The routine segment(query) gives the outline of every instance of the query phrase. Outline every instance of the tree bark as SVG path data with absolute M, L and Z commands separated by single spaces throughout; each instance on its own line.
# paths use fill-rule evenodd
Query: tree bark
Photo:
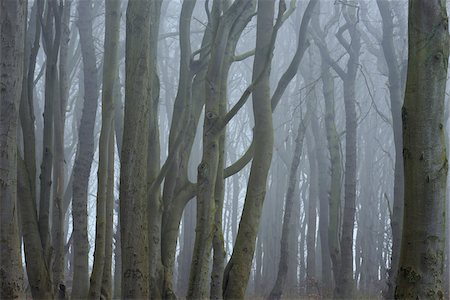
M 255 245 L 263 203 L 265 197 L 267 176 L 271 162 L 273 149 L 273 130 L 269 80 L 271 67 L 265 68 L 265 65 L 270 64 L 271 60 L 272 47 L 271 43 L 274 15 L 274 1 L 260 0 L 258 4 L 257 19 L 257 30 L 255 58 L 253 68 L 253 80 L 260 77 L 253 93 L 253 109 L 255 122 L 254 139 L 255 150 L 251 168 L 246 197 L 241 220 L 232 256 L 225 269 L 223 288 L 223 298 L 228 299 L 243 299 L 245 295 L 245 289 L 247 285 L 254 253 Z
M 125 104 L 122 152 L 121 157 L 120 202 L 120 213 L 122 260 L 122 298 L 149 298 L 149 276 L 148 237 L 148 218 L 147 209 L 148 195 L 147 191 L 148 141 L 150 113 L 151 108 L 150 101 L 152 94 L 152 71 L 150 59 L 150 50 L 151 14 L 151 9 L 146 1 L 133 0 L 128 3 L 126 19 L 125 90 Z M 137 134 L 128 134 L 132 132 Z
M 444 106 L 449 50 L 448 22 L 445 1 L 409 1 L 408 32 L 408 66 L 405 97 L 402 110 L 403 132 L 403 146 L 405 189 L 404 218 L 400 260 L 395 295 L 396 299 L 418 298 L 444 299 L 443 276 L 445 221 L 445 200 L 448 165 L 446 154 L 444 134 Z
M 115 187 L 110 187 L 112 177 L 114 176 L 113 169 L 110 164 L 114 162 L 114 144 L 110 140 L 114 140 L 113 130 L 114 112 L 114 85 L 118 70 L 118 51 L 120 16 L 120 1 L 114 0 L 105 2 L 105 36 L 104 49 L 105 47 L 104 59 L 103 70 L 102 101 L 102 124 L 99 145 L 99 156 L 96 215 L 96 231 L 94 257 L 94 261 L 90 281 L 89 293 L 88 295 L 90 299 L 99 299 L 101 295 L 106 294 L 108 300 L 111 296 L 111 287 L 106 287 L 102 292 L 103 278 L 111 278 L 111 265 L 105 267 L 106 261 L 111 262 L 111 250 L 108 251 L 108 257 L 106 257 L 106 248 L 110 249 L 111 243 L 107 244 L 106 241 L 112 241 L 112 209 L 114 201 L 113 195 L 110 191 Z M 106 234 L 108 230 L 109 235 Z
M 89 245 L 87 230 L 87 205 L 89 180 L 94 151 L 94 138 L 93 133 L 96 120 L 96 114 L 98 103 L 98 72 L 97 67 L 93 33 L 93 25 L 92 0 L 87 0 L 78 2 L 78 12 L 79 18 L 77 23 L 80 39 L 83 63 L 84 83 L 84 104 L 78 134 L 78 147 L 73 169 L 74 176 L 73 183 L 73 199 L 72 201 L 74 268 L 72 294 L 72 298 L 87 298 L 89 286 L 88 261 Z
M 53 179 L 54 183 L 53 187 L 52 238 L 52 244 L 54 255 L 52 269 L 54 290 L 58 292 L 58 296 L 65 293 L 64 272 L 64 261 L 65 253 L 64 248 L 65 244 L 64 233 L 64 219 L 65 213 L 63 205 L 63 201 L 65 185 L 65 164 L 64 139 L 65 117 L 69 91 L 68 64 L 68 57 L 69 27 L 71 2 L 66 0 L 62 12 L 61 20 L 57 26 L 60 26 L 61 35 L 59 65 L 59 84 L 58 89 L 55 94 L 53 121 L 54 133 L 54 154 Z
M 27 1 L 0 1 L 0 30 L 1 34 L 0 71 L 2 82 L 0 92 L 0 219 L 0 298 L 8 299 L 23 298 L 23 274 L 17 210 L 17 131 L 19 112 L 20 95 L 23 77 L 25 29 L 27 9 Z

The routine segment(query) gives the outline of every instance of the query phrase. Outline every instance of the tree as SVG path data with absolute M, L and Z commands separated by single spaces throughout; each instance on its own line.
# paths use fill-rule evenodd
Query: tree
M 405 189 L 404 218 L 400 260 L 395 297 L 399 299 L 416 298 L 444 298 L 443 281 L 446 181 L 448 168 L 444 136 L 444 104 L 449 51 L 448 21 L 445 1 L 410 1 L 408 21 L 408 65 L 405 97 L 402 110 L 403 132 L 403 150 Z
M 92 1 L 87 0 L 78 2 L 78 13 L 79 17 L 77 24 L 80 40 L 83 63 L 84 98 L 82 114 L 79 126 L 78 135 L 78 147 L 76 152 L 76 156 L 73 168 L 73 191 L 72 210 L 73 224 L 74 270 L 73 279 L 72 298 L 86 298 L 88 293 L 89 286 L 88 259 L 89 248 L 87 228 L 87 210 L 88 188 L 90 174 L 94 151 L 94 128 L 96 120 L 96 115 L 98 103 L 98 74 L 94 41 L 93 32 L 93 24 Z
M 244 298 L 245 288 L 248 281 L 256 240 L 262 207 L 266 192 L 266 181 L 272 157 L 273 139 L 272 114 L 269 80 L 272 54 L 275 35 L 272 32 L 278 28 L 273 29 L 274 13 L 274 1 L 259 0 L 258 4 L 257 19 L 257 32 L 255 58 L 253 68 L 253 81 L 260 77 L 253 93 L 253 109 L 255 122 L 253 143 L 255 148 L 248 184 L 247 194 L 232 256 L 225 269 L 223 288 L 223 295 L 225 299 Z M 277 23 L 278 27 L 285 9 L 284 2 L 280 1 Z
M 149 51 L 150 45 L 149 40 L 151 28 L 150 18 L 151 14 L 150 7 L 146 1 L 133 0 L 128 3 L 126 18 L 125 83 L 125 103 L 122 152 L 121 157 L 120 202 L 120 213 L 122 260 L 122 298 L 149 298 L 149 268 L 148 245 L 147 184 L 147 163 L 148 153 L 149 115 L 152 108 L 149 101 L 152 95 L 152 70 Z
M 343 3 L 344 7 L 343 12 L 345 24 L 340 27 L 336 35 L 339 42 L 347 52 L 349 57 L 347 61 L 347 69 L 345 72 L 335 61 L 330 58 L 329 52 L 324 49 L 324 44 L 318 43 L 318 46 L 322 48 L 321 54 L 343 81 L 345 117 L 345 179 L 344 206 L 342 222 L 342 234 L 340 238 L 340 251 L 339 272 L 339 276 L 335 276 L 336 282 L 335 296 L 339 298 L 352 298 L 354 290 L 353 265 L 353 235 L 356 210 L 356 190 L 357 168 L 357 122 L 355 85 L 358 68 L 361 43 L 361 39 L 358 27 L 359 18 L 357 10 L 358 8 L 348 3 Z M 350 37 L 350 42 L 343 36 L 347 30 Z M 330 223 L 330 226 L 335 225 Z
M 97 201 L 96 232 L 94 259 L 93 268 L 90 281 L 89 296 L 92 299 L 99 299 L 102 294 L 107 298 L 111 298 L 111 283 L 106 281 L 106 286 L 103 286 L 103 279 L 110 281 L 111 275 L 111 256 L 112 230 L 113 224 L 112 215 L 112 211 L 114 200 L 113 193 L 109 192 L 114 189 L 114 168 L 114 133 L 113 129 L 114 113 L 114 84 L 117 76 L 118 54 L 118 46 L 120 27 L 120 0 L 105 1 L 105 47 L 104 60 L 110 63 L 103 64 L 102 110 L 102 125 L 99 144 L 99 159 Z
M 26 1 L 13 1 L 1 0 L 0 5 L 0 29 L 2 40 L 0 56 L 0 72 L 1 76 L 0 101 L 0 220 L 0 298 L 9 299 L 23 297 L 23 274 L 17 210 L 17 147 L 16 140 L 19 115 L 20 92 L 22 87 L 24 50 L 26 14 L 27 5 Z

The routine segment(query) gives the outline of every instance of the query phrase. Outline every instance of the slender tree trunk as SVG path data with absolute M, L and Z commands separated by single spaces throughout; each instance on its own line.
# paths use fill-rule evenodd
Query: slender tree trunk
M 402 231 L 404 196 L 403 162 L 402 129 L 401 116 L 402 92 L 403 88 L 400 69 L 394 42 L 394 29 L 392 9 L 390 2 L 386 1 L 377 0 L 377 4 L 382 18 L 383 35 L 381 44 L 388 69 L 388 76 L 393 132 L 394 136 L 395 154 L 394 179 L 394 193 L 392 215 L 391 225 L 392 235 L 392 249 L 391 266 L 389 270 L 388 287 L 386 298 L 393 298 L 400 254 L 401 235 Z
M 52 244 L 54 255 L 52 269 L 54 290 L 59 292 L 57 293 L 65 298 L 64 267 L 64 259 L 65 253 L 64 248 L 65 244 L 64 233 L 64 219 L 65 213 L 63 205 L 63 201 L 65 184 L 65 177 L 64 133 L 66 106 L 68 100 L 69 88 L 67 58 L 68 60 L 69 22 L 71 5 L 71 1 L 66 1 L 63 8 L 61 21 L 59 26 L 61 26 L 61 37 L 59 63 L 59 86 L 55 95 L 53 120 L 54 134 L 54 151 L 53 182 L 54 180 L 53 191 L 52 234 Z
M 322 287 L 321 294 L 325 297 L 331 297 L 332 285 L 332 270 L 329 243 L 329 234 L 328 230 L 329 226 L 329 198 L 328 193 L 329 181 L 327 171 L 330 167 L 327 161 L 327 157 L 325 148 L 326 146 L 326 141 L 323 133 L 323 129 L 319 124 L 319 120 L 316 118 L 312 118 L 311 123 L 311 127 L 316 147 L 316 152 L 318 172 L 318 186 L 319 208 L 319 230 L 321 250 L 321 265 L 322 263 L 321 274 Z
M 78 2 L 78 13 L 79 17 L 77 24 L 80 37 L 80 41 L 83 61 L 84 104 L 78 134 L 78 147 L 73 169 L 74 176 L 73 187 L 72 213 L 73 221 L 74 268 L 72 294 L 72 298 L 87 298 L 89 286 L 88 261 L 89 246 L 87 228 L 87 205 L 89 180 L 94 151 L 94 138 L 93 134 L 96 118 L 96 114 L 98 103 L 98 75 L 93 33 L 93 25 L 92 0 L 86 0 Z
M 187 299 L 207 298 L 210 252 L 212 244 L 212 239 L 214 235 L 213 229 L 215 205 L 215 188 L 219 166 L 220 154 L 220 141 L 222 117 L 221 116 L 221 108 L 223 100 L 226 99 L 223 95 L 223 70 L 225 70 L 225 63 L 227 52 L 227 44 L 232 32 L 233 26 L 239 21 L 239 17 L 243 10 L 248 9 L 251 1 L 245 0 L 235 2 L 231 7 L 227 9 L 221 18 L 215 35 L 206 77 L 207 79 L 205 86 L 205 118 L 203 130 L 203 152 L 202 161 L 198 167 L 197 200 L 197 212 L 196 235 L 190 275 L 189 286 Z
M 27 9 L 27 1 L 10 1 L 2 0 L 0 4 L 0 29 L 1 35 L 0 70 L 2 85 L 0 92 L 0 219 L 0 298 L 8 299 L 23 298 L 23 273 L 17 211 L 17 129 L 19 117 L 19 111 L 20 95 L 23 77 L 25 29 Z
M 109 63 L 103 63 L 102 107 L 102 123 L 99 146 L 99 156 L 98 177 L 96 231 L 94 261 L 90 282 L 89 293 L 89 298 L 94 299 L 99 299 L 101 295 L 111 298 L 111 287 L 108 278 L 111 278 L 111 243 L 105 243 L 112 240 L 112 209 L 114 201 L 113 193 L 114 185 L 113 175 L 114 155 L 114 136 L 113 132 L 114 110 L 114 85 L 118 70 L 118 52 L 120 16 L 120 1 L 116 0 L 105 2 L 105 46 L 104 61 Z M 102 292 L 103 279 L 106 279 L 106 286 Z M 108 257 L 105 255 L 108 247 Z M 110 262 L 106 267 L 106 261 Z
M 295 142 L 295 147 L 292 160 L 290 167 L 288 183 L 285 201 L 285 207 L 284 212 L 280 251 L 280 257 L 276 281 L 269 296 L 270 299 L 280 299 L 283 292 L 288 271 L 288 264 L 291 254 L 289 252 L 290 246 L 289 244 L 291 222 L 291 216 L 294 205 L 296 192 L 295 191 L 298 184 L 298 170 L 302 153 L 304 139 L 311 115 L 310 107 L 309 106 L 299 125 Z
M 266 192 L 266 184 L 268 173 L 272 158 L 273 136 L 272 115 L 269 80 L 270 68 L 265 68 L 265 64 L 270 64 L 271 58 L 271 38 L 273 29 L 274 11 L 274 1 L 263 0 L 258 2 L 256 48 L 253 69 L 253 80 L 262 75 L 253 92 L 253 107 L 255 123 L 254 134 L 254 141 L 255 149 L 248 184 L 248 188 L 238 233 L 232 256 L 226 267 L 224 275 L 223 294 L 225 299 L 237 298 L 242 300 L 245 295 L 245 289 L 247 285 L 253 257 L 263 203 Z
M 449 50 L 448 22 L 445 1 L 421 1 L 409 1 L 408 64 L 405 98 L 402 110 L 403 130 L 403 144 L 405 187 L 404 220 L 400 259 L 395 297 L 399 299 L 414 298 L 431 298 L 444 299 L 443 277 L 445 222 L 445 194 L 448 165 L 446 154 L 444 134 L 444 106 Z
M 46 259 L 43 252 L 39 231 L 38 220 L 36 205 L 36 153 L 35 122 L 33 102 L 34 82 L 36 59 L 40 44 L 41 25 L 40 18 L 42 18 L 43 2 L 37 0 L 33 6 L 28 29 L 28 38 L 25 52 L 29 57 L 25 58 L 25 62 L 28 67 L 28 71 L 24 76 L 24 81 L 22 87 L 22 94 L 20 106 L 20 118 L 23 135 L 24 159 L 18 158 L 17 174 L 18 178 L 18 193 L 17 197 L 21 219 L 21 227 L 23 238 L 25 259 L 27 272 L 27 277 L 33 299 L 53 299 L 52 286 L 49 270 L 46 264 Z
M 313 138 L 309 134 L 307 143 L 308 147 L 308 155 L 310 172 L 308 205 L 307 211 L 308 217 L 308 224 L 306 245 L 307 249 L 306 282 L 306 292 L 308 297 L 314 297 L 317 293 L 316 260 L 316 235 L 317 211 L 318 189 L 318 173 L 316 152 Z
M 53 0 L 48 2 L 46 14 L 45 26 L 43 26 L 42 32 L 46 47 L 44 49 L 46 54 L 45 85 L 44 121 L 43 138 L 43 154 L 41 167 L 40 182 L 39 215 L 39 228 L 42 246 L 44 251 L 48 267 L 51 268 L 51 262 L 53 254 L 51 249 L 50 230 L 50 209 L 52 182 L 52 175 L 54 147 L 54 116 L 55 102 L 60 102 L 55 98 L 59 96 L 58 74 L 57 63 L 60 44 L 61 28 L 61 18 L 57 3 Z M 54 285 L 54 290 L 57 291 L 58 287 Z

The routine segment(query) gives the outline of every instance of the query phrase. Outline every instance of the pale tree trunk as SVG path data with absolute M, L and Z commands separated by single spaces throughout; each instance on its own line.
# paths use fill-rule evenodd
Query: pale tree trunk
M 317 117 L 311 119 L 311 127 L 316 147 L 316 153 L 318 172 L 318 186 L 319 208 L 319 232 L 320 238 L 321 260 L 321 295 L 326 298 L 331 296 L 332 286 L 332 272 L 330 251 L 329 244 L 329 235 L 328 231 L 329 225 L 329 185 L 328 170 L 330 170 L 330 165 L 328 164 L 326 152 L 326 140 L 323 133 L 323 129 L 320 125 Z M 317 112 L 315 115 L 318 116 Z
M 39 48 L 41 28 L 40 20 L 42 17 L 43 1 L 36 1 L 32 9 L 28 30 L 28 38 L 25 52 L 29 57 L 25 58 L 25 68 L 28 64 L 28 69 L 26 74 L 24 74 L 24 80 L 22 88 L 22 97 L 20 107 L 20 117 L 23 136 L 24 159 L 18 158 L 17 177 L 18 175 L 18 202 L 21 219 L 21 229 L 23 237 L 24 249 L 27 273 L 27 277 L 33 298 L 38 299 L 48 299 L 53 298 L 51 281 L 49 272 L 44 255 L 39 232 L 37 211 L 36 208 L 36 167 L 35 122 L 33 102 L 33 96 L 36 59 Z
M 92 1 L 88 0 L 83 0 L 78 3 L 78 12 L 79 18 L 77 22 L 78 31 L 79 31 L 82 56 L 83 62 L 84 102 L 81 119 L 78 132 L 78 147 L 73 169 L 73 197 L 72 201 L 74 268 L 72 294 L 72 298 L 87 298 L 89 286 L 88 261 L 89 245 L 87 231 L 87 205 L 89 180 L 94 151 L 94 137 L 93 135 L 96 117 L 96 113 L 98 104 L 98 75 L 93 34 L 93 22 Z
M 431 298 L 444 299 L 443 276 L 445 226 L 445 194 L 448 165 L 446 155 L 444 132 L 444 106 L 449 50 L 448 22 L 445 1 L 418 1 L 409 1 L 408 64 L 405 98 L 402 110 L 403 132 L 403 145 L 405 189 L 404 217 L 400 259 L 395 297 L 399 299 L 414 298 Z
M 157 60 L 158 40 L 161 12 L 162 0 L 159 0 L 150 2 L 151 24 L 151 29 L 149 38 L 151 47 L 148 49 L 150 57 L 151 85 L 151 106 L 149 114 L 149 133 L 148 137 L 149 141 L 147 171 L 147 180 L 149 192 L 147 196 L 148 206 L 149 262 L 149 287 L 152 298 L 162 298 L 163 282 L 164 274 L 161 257 L 161 244 L 162 208 L 160 186 L 152 187 L 161 171 L 160 162 L 160 143 L 158 115 L 160 84 L 159 78 L 157 72 Z
M 203 130 L 203 152 L 202 161 L 198 167 L 196 231 L 196 235 L 189 282 L 189 286 L 187 298 L 189 299 L 208 298 L 208 282 L 210 254 L 214 233 L 213 228 L 215 204 L 215 188 L 219 166 L 220 154 L 220 141 L 222 121 L 221 114 L 221 108 L 223 100 L 222 80 L 228 40 L 232 34 L 233 25 L 238 21 L 242 10 L 249 8 L 251 1 L 245 0 L 235 2 L 230 8 L 228 8 L 221 17 L 214 37 L 214 41 L 211 52 L 211 57 L 206 77 L 207 79 L 205 86 L 205 118 Z
M 47 7 L 45 26 L 43 24 L 42 32 L 45 43 L 44 49 L 47 58 L 46 62 L 45 79 L 45 93 L 44 116 L 43 149 L 43 154 L 41 167 L 40 182 L 39 215 L 39 228 L 42 245 L 46 259 L 46 263 L 50 269 L 51 267 L 50 263 L 52 258 L 50 234 L 50 209 L 52 181 L 53 154 L 54 152 L 54 132 L 53 125 L 55 101 L 59 101 L 55 99 L 59 94 L 57 62 L 60 44 L 61 30 L 61 18 L 59 8 L 56 1 L 49 1 Z M 59 287 L 54 285 L 55 292 Z
M 150 50 L 151 14 L 151 8 L 146 1 L 129 1 L 126 16 L 126 43 L 125 66 L 126 77 L 125 82 L 125 104 L 122 151 L 121 158 L 120 199 L 120 222 L 122 258 L 122 298 L 149 298 L 150 294 L 149 289 L 148 225 L 147 203 L 148 199 L 147 186 L 147 170 L 149 122 L 151 106 L 150 101 L 152 94 L 152 71 L 150 59 Z M 137 134 L 128 134 L 132 132 Z
M 253 257 L 263 203 L 266 192 L 266 181 L 272 158 L 273 142 L 272 111 L 271 107 L 269 82 L 270 68 L 264 67 L 270 63 L 272 48 L 271 42 L 274 16 L 274 1 L 263 0 L 258 2 L 256 48 L 253 69 L 253 80 L 260 77 L 253 93 L 253 107 L 255 123 L 254 133 L 254 155 L 251 168 L 246 197 L 241 220 L 232 256 L 225 269 L 223 288 L 223 296 L 227 299 L 235 298 L 243 299 L 245 295 L 245 289 L 247 285 Z
M 382 19 L 383 36 L 381 44 L 388 69 L 388 76 L 393 132 L 394 136 L 395 154 L 394 179 L 394 194 L 391 224 L 392 234 L 392 249 L 391 266 L 389 270 L 388 287 L 386 297 L 393 298 L 400 254 L 401 235 L 402 231 L 403 213 L 404 198 L 403 157 L 401 111 L 403 85 L 402 84 L 402 77 L 400 71 L 400 67 L 394 42 L 394 35 L 393 12 L 389 1 L 376 0 Z
M 17 131 L 19 112 L 20 95 L 23 77 L 23 68 L 26 15 L 27 1 L 0 1 L 0 29 L 1 35 L 0 70 L 2 81 L 2 86 L 0 90 L 0 217 L 0 299 L 23 298 L 23 274 L 17 210 Z
M 331 257 L 334 282 L 339 275 L 340 256 L 339 237 L 340 229 L 339 231 L 341 202 L 341 160 L 339 136 L 336 129 L 335 118 L 334 81 L 327 64 L 322 62 L 322 71 L 323 93 L 325 101 L 325 123 L 328 147 L 328 151 L 330 155 L 331 171 L 329 198 L 329 215 L 328 238 L 329 251 Z
M 297 136 L 295 140 L 295 147 L 290 167 L 287 190 L 285 200 L 285 204 L 280 251 L 280 257 L 277 276 L 275 284 L 272 289 L 268 299 L 280 299 L 282 295 L 288 272 L 288 263 L 292 254 L 289 253 L 290 245 L 289 237 L 291 237 L 290 232 L 290 227 L 292 226 L 291 215 L 295 204 L 296 188 L 298 184 L 298 170 L 302 153 L 304 139 L 311 115 L 310 104 L 299 125 L 297 132 Z M 310 98 L 307 102 L 311 102 Z
M 111 179 L 114 175 L 113 170 L 110 166 L 114 161 L 114 143 L 109 140 L 114 141 L 113 129 L 114 111 L 114 85 L 118 70 L 118 51 L 120 16 L 120 1 L 116 0 L 110 1 L 105 2 L 105 39 L 104 46 L 105 50 L 104 57 L 103 72 L 102 99 L 102 124 L 100 136 L 99 148 L 98 184 L 97 195 L 96 234 L 95 241 L 94 262 L 90 282 L 89 293 L 88 295 L 90 299 L 99 299 L 101 294 L 111 299 L 111 288 L 109 287 L 102 291 L 103 277 L 111 277 L 111 252 L 112 230 L 112 210 L 114 199 L 110 192 L 115 187 L 110 187 Z M 105 266 L 107 260 L 109 263 L 109 271 Z M 108 248 L 108 257 L 106 257 L 106 248 Z M 106 234 L 107 229 L 109 234 L 107 238 Z M 107 239 L 110 244 L 105 244 Z
M 63 8 L 61 21 L 58 26 L 62 28 L 61 37 L 59 63 L 59 84 L 58 89 L 55 95 L 53 120 L 54 132 L 54 150 L 53 183 L 52 228 L 52 244 L 54 255 L 52 267 L 53 283 L 55 291 L 61 290 L 58 296 L 65 297 L 64 268 L 64 248 L 65 244 L 64 233 L 64 217 L 65 213 L 63 205 L 63 201 L 65 184 L 65 176 L 64 134 L 66 106 L 68 98 L 69 89 L 68 84 L 68 69 L 67 62 L 68 56 L 69 28 L 69 24 L 71 1 L 66 1 Z
M 188 163 L 198 123 L 204 102 L 204 80 L 206 72 L 204 69 L 193 78 L 194 74 L 191 69 L 191 47 L 190 36 L 191 20 L 196 1 L 185 1 L 182 6 L 179 25 L 180 37 L 180 57 L 179 84 L 174 104 L 168 144 L 169 153 L 173 153 L 173 161 L 170 165 L 165 176 L 162 200 L 164 209 L 162 217 L 161 235 L 165 237 L 161 242 L 161 259 L 164 271 L 163 298 L 175 298 L 173 283 L 173 273 L 175 258 L 176 246 L 180 223 L 185 205 L 192 196 L 187 199 L 180 197 L 185 187 L 189 186 L 188 173 Z M 200 47 L 205 47 L 210 41 L 212 37 L 210 21 L 208 24 Z M 208 58 L 208 51 L 202 50 L 200 54 L 200 61 Z M 213 11 L 217 2 L 213 1 Z M 180 145 L 176 145 L 181 137 Z M 211 17 L 215 19 L 215 13 Z
M 317 289 L 316 266 L 316 233 L 318 189 L 318 173 L 316 151 L 313 136 L 308 135 L 307 145 L 308 150 L 309 170 L 310 168 L 309 177 L 309 193 L 307 211 L 307 216 L 308 224 L 306 240 L 307 254 L 306 263 L 306 292 L 308 297 L 315 297 L 318 293 Z
M 344 6 L 343 14 L 346 22 L 339 29 L 336 35 L 337 39 L 347 52 L 349 57 L 347 63 L 347 70 L 345 71 L 331 58 L 329 53 L 324 44 L 323 35 L 321 40 L 316 40 L 321 51 L 322 59 L 328 63 L 335 71 L 343 81 L 344 94 L 345 122 L 345 183 L 344 206 L 342 222 L 342 234 L 340 238 L 340 253 L 338 270 L 333 270 L 335 275 L 336 285 L 334 295 L 338 298 L 352 298 L 355 283 L 353 277 L 353 236 L 356 206 L 356 191 L 357 135 L 357 122 L 355 88 L 355 82 L 359 64 L 359 59 L 361 44 L 360 35 L 358 29 L 358 14 L 354 6 Z M 334 207 L 330 209 L 330 221 L 331 219 L 331 214 L 336 215 L 335 209 L 340 209 Z M 350 37 L 350 41 L 347 41 L 343 34 L 347 31 Z M 331 253 L 332 257 L 336 254 L 333 248 Z M 330 227 L 334 225 L 334 220 L 330 222 Z M 334 242 L 329 245 L 334 248 Z M 334 238 L 335 234 L 333 233 L 330 238 Z
M 355 81 L 359 63 L 358 61 L 360 49 L 360 39 L 356 21 L 357 13 L 354 8 L 346 8 L 349 10 L 346 22 L 351 39 L 350 47 L 346 49 L 349 53 L 349 58 L 347 64 L 347 73 L 342 77 L 344 89 L 344 103 L 346 119 L 345 124 L 346 131 L 345 154 L 345 177 L 344 186 L 345 186 L 343 219 L 342 226 L 342 234 L 340 242 L 341 250 L 341 258 L 340 275 L 337 276 L 338 282 L 336 286 L 336 296 L 339 298 L 351 298 L 353 295 L 355 284 L 353 277 L 353 236 L 356 208 L 356 188 L 357 156 L 357 120 L 355 90 Z
M 215 211 L 213 246 L 213 264 L 211 274 L 210 299 L 222 299 L 223 282 L 223 278 L 225 263 L 225 255 L 222 218 L 223 218 L 224 194 L 225 177 L 224 170 L 226 158 L 225 156 L 226 130 L 222 130 L 219 139 L 219 158 L 217 174 L 214 193 Z M 227 112 L 227 96 L 228 76 L 230 68 L 234 60 L 234 54 L 236 50 L 236 46 L 242 33 L 249 21 L 256 8 L 256 2 L 253 2 L 251 6 L 247 8 L 237 20 L 230 33 L 227 43 L 221 73 L 220 94 L 221 100 L 219 110 L 219 118 L 223 119 Z
M 318 21 L 315 17 L 313 27 L 317 36 L 314 36 L 315 41 L 318 42 L 319 48 L 321 59 L 321 71 L 322 89 L 325 105 L 325 126 L 328 150 L 330 157 L 330 182 L 328 204 L 329 202 L 328 246 L 331 259 L 333 282 L 335 284 L 339 276 L 340 264 L 340 248 L 339 239 L 340 235 L 341 213 L 341 157 L 339 136 L 336 127 L 335 118 L 334 79 L 330 71 L 330 67 L 328 59 L 329 55 L 328 50 L 325 45 L 325 33 L 321 30 Z M 333 289 L 333 285 L 329 288 Z

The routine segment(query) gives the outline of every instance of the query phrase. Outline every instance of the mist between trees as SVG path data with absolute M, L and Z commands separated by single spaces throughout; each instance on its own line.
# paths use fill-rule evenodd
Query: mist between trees
M 447 8 L 445 0 L 336 0 L 0 0 L 0 299 L 448 299 L 450 280 L 450 240 L 447 191 L 449 106 L 447 93 L 449 45 Z

